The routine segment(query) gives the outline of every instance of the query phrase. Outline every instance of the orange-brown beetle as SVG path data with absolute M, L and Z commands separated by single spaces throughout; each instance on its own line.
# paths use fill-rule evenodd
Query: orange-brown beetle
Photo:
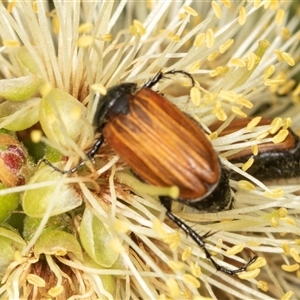
M 183 71 L 171 71 L 164 74 L 160 72 L 140 89 L 133 83 L 124 83 L 111 88 L 103 98 L 95 115 L 94 122 L 97 131 L 103 133 L 87 155 L 87 159 L 92 159 L 103 143 L 104 139 L 143 181 L 154 185 L 163 186 L 170 186 L 175 185 L 179 187 L 180 193 L 177 200 L 187 205 L 202 209 L 214 206 L 215 211 L 225 208 L 224 198 L 228 202 L 230 195 L 227 173 L 221 168 L 218 157 L 209 141 L 206 137 L 201 127 L 161 95 L 149 89 L 167 74 L 183 73 L 191 79 L 194 85 L 194 81 L 191 75 Z M 166 215 L 175 223 L 203 249 L 207 258 L 212 262 L 216 269 L 231 275 L 244 271 L 256 260 L 256 256 L 239 269 L 231 270 L 221 266 L 214 260 L 206 248 L 204 239 L 210 235 L 199 236 L 195 231 L 174 215 L 171 211 L 171 203 L 173 199 L 166 197 L 160 197 L 161 203 L 166 207 Z M 62 171 L 54 167 L 54 169 L 63 173 L 73 173 L 84 164 L 86 160 L 82 162 L 69 171 Z M 43 161 L 49 165 L 51 163 Z
M 251 151 L 250 147 L 242 150 L 233 155 L 229 156 L 227 159 L 233 163 L 245 163 L 252 155 L 255 161 L 247 171 L 247 172 L 260 180 L 281 179 L 299 176 L 300 172 L 300 141 L 298 136 L 290 129 L 288 129 L 289 133 L 285 139 L 285 140 L 277 144 L 272 142 L 260 144 L 258 146 L 258 154 L 254 157 Z M 231 122 L 229 126 L 225 128 L 226 129 L 219 134 L 221 136 L 229 134 L 247 126 L 251 119 L 247 118 L 248 119 L 238 119 Z M 270 125 L 272 121 L 263 117 L 257 125 Z M 231 178 L 236 179 L 240 179 L 241 175 L 237 174 L 232 174 Z M 272 137 L 277 134 L 277 132 L 269 135 Z M 216 126 L 209 128 L 214 131 Z

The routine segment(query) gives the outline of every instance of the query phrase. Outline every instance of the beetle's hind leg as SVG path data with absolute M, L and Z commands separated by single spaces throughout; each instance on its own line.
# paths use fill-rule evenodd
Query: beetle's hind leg
M 216 269 L 218 271 L 224 272 L 225 273 L 229 275 L 233 275 L 242 272 L 246 271 L 248 267 L 256 261 L 257 257 L 257 256 L 252 250 L 253 256 L 248 262 L 238 269 L 230 270 L 220 265 L 215 261 L 210 253 L 207 249 L 205 244 L 204 239 L 212 235 L 210 232 L 202 236 L 201 236 L 194 230 L 171 212 L 171 205 L 172 199 L 168 197 L 160 197 L 161 203 L 165 206 L 166 210 L 166 216 L 172 221 L 180 228 L 189 236 L 191 237 L 198 246 L 202 248 L 205 254 L 207 259 L 209 259 Z
M 93 162 L 93 159 L 95 155 L 96 154 L 103 143 L 104 142 L 104 138 L 101 134 L 101 136 L 96 142 L 93 146 L 91 150 L 87 153 L 85 158 L 80 161 L 76 166 L 71 169 L 67 170 L 62 170 L 54 166 L 51 162 L 44 158 L 39 162 L 42 163 L 42 162 L 49 166 L 53 168 L 53 170 L 54 170 L 63 174 L 70 174 L 74 173 L 84 165 L 89 160 Z

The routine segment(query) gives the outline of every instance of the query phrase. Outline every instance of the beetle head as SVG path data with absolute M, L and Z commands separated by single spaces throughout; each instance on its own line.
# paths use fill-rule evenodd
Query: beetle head
M 137 85 L 134 83 L 122 83 L 122 84 L 111 87 L 113 88 L 108 89 L 107 94 L 101 98 L 98 106 L 97 110 L 94 116 L 93 124 L 97 130 L 101 130 L 104 124 L 108 121 L 111 116 L 122 114 L 127 114 L 129 111 L 129 105 L 128 107 L 130 95 L 134 93 L 137 89 Z

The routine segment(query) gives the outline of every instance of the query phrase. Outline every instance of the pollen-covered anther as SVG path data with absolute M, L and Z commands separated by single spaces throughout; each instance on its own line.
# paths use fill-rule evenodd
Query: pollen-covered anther
M 260 134 L 256 137 L 256 140 L 261 140 L 269 136 L 269 132 L 267 131 L 265 132 L 264 132 Z
M 239 10 L 239 14 L 238 21 L 241 26 L 245 24 L 246 22 L 247 17 L 246 10 L 244 6 L 242 6 Z
M 252 157 L 251 157 L 243 164 L 242 169 L 244 171 L 246 171 L 252 166 L 254 162 L 254 158 Z
M 225 112 L 222 108 L 220 103 L 218 101 L 214 107 L 212 111 L 220 121 L 225 121 L 227 118 L 227 116 Z
M 183 277 L 183 279 L 185 282 L 190 284 L 196 288 L 200 288 L 201 285 L 199 280 L 192 275 L 188 274 L 184 274 Z
M 190 247 L 186 247 L 181 256 L 182 261 L 185 261 L 191 256 L 192 252 L 192 248 Z
M 193 276 L 196 276 L 194 277 L 198 278 L 200 277 L 202 273 L 201 268 L 198 264 L 191 261 L 190 264 L 190 270 Z
M 189 70 L 190 73 L 193 73 L 199 69 L 201 65 L 201 61 L 199 60 L 196 61 L 190 65 Z
M 295 65 L 295 61 L 293 57 L 288 53 L 286 52 L 282 52 L 282 57 L 285 62 L 287 62 L 290 66 L 294 66 Z
M 91 87 L 90 88 L 94 91 L 99 93 L 104 96 L 105 95 L 107 94 L 107 90 L 105 86 L 103 84 L 100 83 L 96 84 L 91 85 Z
M 79 33 L 85 33 L 91 30 L 92 28 L 93 30 L 93 24 L 91 23 L 83 23 L 79 25 L 78 30 Z
M 253 6 L 256 8 L 258 8 L 260 6 L 261 2 L 261 0 L 254 0 L 253 2 Z
M 259 151 L 258 149 L 258 145 L 252 145 L 251 147 L 251 151 L 254 156 L 257 156 Z
M 240 180 L 238 183 L 238 187 L 241 189 L 242 189 L 250 191 L 255 190 L 255 186 L 253 184 L 248 181 L 244 180 Z
M 114 252 L 117 253 L 121 254 L 127 251 L 125 249 L 124 247 L 119 240 L 120 239 L 114 238 L 110 240 L 109 245 Z
M 229 0 L 221 0 L 222 3 L 228 8 L 230 8 L 232 5 L 231 1 Z
M 190 91 L 190 95 L 191 99 L 194 104 L 194 105 L 198 107 L 200 105 L 201 101 L 201 93 L 199 89 L 195 87 L 192 87 Z
M 298 97 L 300 94 L 300 84 L 299 82 L 296 88 L 295 88 L 292 94 L 293 97 Z
M 129 225 L 128 223 L 118 219 L 116 219 L 114 223 L 114 228 L 117 232 L 122 233 L 120 232 L 124 233 L 127 233 L 129 230 Z
M 186 13 L 193 16 L 198 16 L 198 13 L 193 9 L 189 6 L 185 5 L 184 4 L 183 8 Z
M 109 33 L 105 34 L 102 34 L 100 38 L 102 39 L 100 40 L 107 41 L 111 41 L 113 37 L 113 35 Z
M 281 35 L 283 39 L 288 40 L 291 36 L 292 34 L 290 30 L 288 30 L 290 29 L 286 27 L 282 27 L 281 30 Z
M 61 294 L 64 290 L 63 286 L 59 285 L 54 287 L 53 287 L 49 289 L 48 294 L 52 297 L 56 297 Z
M 84 36 L 80 36 L 77 41 L 77 46 L 82 48 L 86 48 L 90 46 L 94 43 L 94 39 L 95 39 L 93 36 L 89 35 L 82 35 Z
M 290 79 L 292 80 L 289 80 L 278 89 L 277 88 L 277 93 L 280 95 L 284 95 L 290 93 L 292 91 L 296 84 L 296 81 L 294 79 Z
M 262 257 L 258 257 L 254 263 L 253 263 L 249 266 L 248 266 L 247 270 L 253 270 L 259 268 L 260 268 L 266 265 L 266 259 Z
M 209 28 L 206 32 L 206 45 L 208 49 L 212 48 L 214 44 L 215 41 L 214 34 L 213 30 Z
M 279 218 L 283 218 L 287 217 L 288 213 L 288 210 L 286 208 L 282 207 L 277 210 L 277 211 Z
M 275 67 L 274 65 L 271 65 L 267 67 L 264 71 L 264 80 L 266 80 L 271 77 L 274 73 L 276 68 Z
M 253 118 L 247 125 L 247 127 L 246 127 L 249 132 L 250 132 L 258 125 L 262 118 L 263 117 L 258 117 L 260 116 Z
M 234 43 L 234 39 L 228 39 L 226 42 L 219 46 L 219 52 L 221 53 L 225 53 Z
M 247 108 L 249 108 L 249 109 L 253 107 L 253 103 L 250 101 L 244 98 L 239 98 L 241 99 L 237 99 L 236 102 L 238 104 L 242 105 Z
M 282 129 L 288 129 L 292 124 L 292 119 L 289 117 L 285 118 L 284 117 L 282 124 Z
M 243 112 L 240 108 L 236 106 L 232 106 L 231 109 L 232 112 L 238 116 L 245 118 L 247 117 L 247 114 Z
M 258 57 L 255 53 L 251 52 L 250 52 L 248 56 L 246 61 L 247 65 L 247 70 L 249 71 L 253 69 L 259 62 L 260 61 L 260 57 Z
M 239 245 L 234 245 L 234 246 L 226 250 L 226 253 L 229 255 L 234 255 L 243 251 L 244 247 L 244 245 L 242 244 L 237 244 Z
M 269 289 L 268 283 L 264 281 L 258 281 L 257 286 L 259 289 L 265 292 L 267 292 Z
M 37 275 L 33 274 L 28 274 L 26 279 L 27 279 L 28 282 L 33 285 L 39 287 L 45 287 L 46 285 L 46 283 L 44 279 Z
M 279 226 L 279 222 L 278 218 L 272 217 L 270 221 L 270 224 L 273 228 L 277 228 Z
M 291 248 L 290 250 L 290 254 L 297 263 L 300 263 L 300 256 L 298 250 L 295 248 Z
M 270 134 L 274 134 L 281 128 L 283 120 L 282 119 L 282 118 L 277 117 L 273 119 L 270 125 L 271 127 L 270 131 L 269 129 Z
M 288 244 L 287 243 L 283 243 L 282 242 L 281 247 L 283 250 L 285 255 L 289 255 L 290 253 L 290 248 Z
M 297 225 L 296 221 L 292 218 L 288 217 L 283 217 L 285 218 L 281 218 L 282 221 L 289 224 L 289 225 L 296 226 Z
M 196 47 L 199 47 L 204 43 L 206 35 L 205 37 L 205 33 L 200 33 L 200 34 L 196 36 L 194 43 L 195 48 Z
M 299 270 L 300 266 L 298 263 L 297 264 L 289 265 L 284 264 L 282 265 L 281 266 L 282 269 L 287 272 L 294 272 L 298 270 Z
M 212 1 L 211 3 L 213 11 L 214 11 L 215 16 L 219 19 L 221 19 L 222 15 L 222 11 L 220 7 L 216 1 Z
M 240 279 L 251 279 L 255 278 L 259 275 L 260 271 L 260 269 L 256 269 L 252 270 L 240 273 L 237 274 Z
M 294 292 L 293 291 L 289 291 L 287 292 L 282 296 L 280 300 L 290 300 L 291 298 L 294 294 Z
M 176 250 L 180 242 L 180 234 L 178 232 L 174 232 L 176 233 L 169 234 L 165 237 L 163 239 L 164 242 L 168 244 L 171 250 Z
M 171 261 L 167 261 L 169 262 L 167 263 L 170 268 L 174 271 L 179 271 L 183 269 L 185 265 L 184 264 L 183 262 L 170 260 Z
M 221 66 L 216 67 L 215 69 L 211 70 L 209 74 L 211 78 L 212 77 L 215 77 L 222 74 L 223 70 L 223 67 Z
M 52 26 L 53 32 L 57 35 L 59 34 L 60 30 L 60 22 L 58 17 L 56 14 L 52 16 Z
M 6 47 L 11 48 L 20 47 L 20 42 L 16 40 L 3 40 L 3 45 Z
M 30 133 L 30 137 L 32 142 L 37 143 L 41 141 L 41 138 L 43 134 L 41 130 L 32 130 Z
M 277 26 L 281 25 L 285 16 L 285 12 L 284 9 L 278 9 L 278 10 L 275 17 L 275 21 L 276 25 L 279 25 Z
M 154 219 L 152 224 L 154 231 L 158 234 L 160 238 L 166 238 L 168 235 L 165 229 L 163 228 L 162 223 L 159 219 Z
M 181 39 L 179 35 L 175 35 L 173 36 L 172 36 L 171 40 L 176 43 L 180 42 Z
M 180 294 L 180 289 L 177 282 L 173 278 L 169 278 L 168 280 L 167 278 L 166 284 L 168 288 L 170 294 L 172 298 L 178 298 L 178 297 Z
M 134 27 L 136 28 L 136 32 L 140 35 L 142 36 L 143 35 L 146 33 L 146 30 L 144 26 L 140 21 L 135 19 L 133 22 Z
M 227 101 L 231 103 L 237 102 L 237 101 L 240 97 L 241 95 L 235 93 L 235 92 L 228 90 L 221 90 L 219 93 L 219 97 L 222 99 Z
M 231 58 L 229 62 L 230 64 L 231 65 L 237 67 L 245 67 L 246 65 L 246 63 L 244 59 L 240 58 L 232 58 L 232 60 Z
M 207 58 L 207 61 L 212 61 L 216 58 L 218 58 L 216 57 L 220 54 L 219 51 L 216 51 L 216 52 L 209 54 Z
M 263 193 L 266 197 L 275 199 L 283 197 L 285 193 L 284 190 L 283 190 L 280 188 L 276 188 L 276 189 L 269 191 L 271 192 L 267 191 L 266 191 Z
M 278 144 L 284 141 L 289 134 L 289 131 L 287 129 L 283 129 L 279 131 L 278 134 L 276 134 L 273 138 L 273 140 L 272 138 L 274 144 Z

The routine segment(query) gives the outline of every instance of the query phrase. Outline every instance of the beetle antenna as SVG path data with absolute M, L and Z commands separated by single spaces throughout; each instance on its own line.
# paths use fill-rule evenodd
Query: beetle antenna
M 205 244 L 204 239 L 205 238 L 213 234 L 209 233 L 201 237 L 198 233 L 180 219 L 173 214 L 170 210 L 166 210 L 166 216 L 185 232 L 185 233 L 193 239 L 198 246 L 202 248 L 205 254 L 207 259 L 209 259 L 216 269 L 218 271 L 224 272 L 225 273 L 229 275 L 233 275 L 242 272 L 246 271 L 249 266 L 255 262 L 258 256 L 252 251 L 251 251 L 254 255 L 248 262 L 241 267 L 237 269 L 233 270 L 230 270 L 220 265 L 213 259 L 211 254 L 210 253 L 207 249 Z
M 53 168 L 54 170 L 63 174 L 71 174 L 75 172 L 83 166 L 88 160 L 93 161 L 93 158 L 100 148 L 104 141 L 104 138 L 102 134 L 101 137 L 96 141 L 91 150 L 87 153 L 85 158 L 80 161 L 76 166 L 69 170 L 62 170 L 53 165 L 50 161 L 44 158 L 40 161 L 40 163 L 44 162 L 47 165 Z
M 191 79 L 192 85 L 193 86 L 195 86 L 196 83 L 192 75 L 189 73 L 183 70 L 172 70 L 164 73 L 161 71 L 158 72 L 154 77 L 144 84 L 143 88 L 150 88 L 154 86 L 156 84 L 167 75 L 171 74 L 173 75 L 177 73 L 183 74 Z

